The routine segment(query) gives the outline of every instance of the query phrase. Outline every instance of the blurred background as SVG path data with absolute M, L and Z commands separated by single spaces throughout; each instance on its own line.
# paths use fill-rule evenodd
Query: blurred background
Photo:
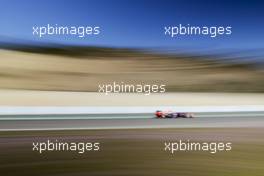
M 162 106 L 236 106 L 243 109 L 242 105 L 263 105 L 264 95 L 264 35 L 263 31 L 264 1 L 192 0 L 33 0 L 0 0 L 0 108 L 23 106 L 37 106 Z M 256 124 L 261 127 L 233 128 L 217 128 L 209 121 L 210 128 L 175 128 L 159 129 L 63 130 L 56 128 L 64 122 L 81 126 L 90 121 L 79 121 L 74 113 L 69 120 L 54 120 L 52 115 L 48 119 L 36 116 L 36 120 L 4 120 L 0 118 L 2 125 L 11 124 L 9 131 L 0 130 L 0 175 L 150 175 L 219 176 L 264 176 L 264 164 L 263 114 L 249 115 L 242 112 L 236 116 L 232 115 L 217 118 L 238 125 L 243 119 Z M 80 155 L 70 152 L 47 152 L 42 155 L 32 152 L 32 142 L 42 142 L 48 139 L 77 142 L 100 141 L 102 146 L 100 152 Z M 104 96 L 97 94 L 99 84 L 105 84 L 115 82 L 123 82 L 129 84 L 165 84 L 168 94 L 157 94 L 150 96 L 142 96 L 137 94 Z M 163 151 L 165 141 L 177 141 L 181 139 L 202 142 L 232 142 L 232 152 L 219 152 L 214 155 L 204 152 L 178 152 L 173 156 Z M 178 26 L 179 24 L 197 26 L 232 26 L 232 34 L 214 37 L 195 35 L 171 37 L 164 35 L 164 26 Z M 74 35 L 46 35 L 41 38 L 33 34 L 33 27 L 47 26 L 47 24 L 62 26 L 100 26 L 100 34 L 87 36 L 82 38 Z M 215 120 L 209 116 L 195 119 L 164 119 L 159 122 L 170 124 L 183 120 L 187 123 L 202 124 L 201 119 Z M 48 124 L 49 130 L 30 131 L 30 128 L 20 132 L 16 127 L 23 128 L 23 123 L 30 127 Z M 151 125 L 158 120 L 146 115 L 150 119 L 134 119 L 139 124 L 144 120 Z M 128 124 L 127 119 L 112 119 L 104 123 L 118 124 L 122 120 Z
M 261 22 L 263 15 L 263 5 L 261 1 L 242 2 L 232 5 L 227 1 L 171 1 L 167 0 L 163 1 L 121 1 L 117 0 L 109 1 L 87 1 L 81 0 L 64 2 L 60 0 L 56 1 L 47 0 L 37 4 L 35 1 L 27 0 L 22 4 L 16 0 L 1 0 L 0 13 L 1 26 L 0 31 L 0 88 L 5 89 L 45 90 L 68 91 L 83 91 L 94 92 L 98 91 L 98 84 L 117 82 L 155 84 L 167 84 L 166 90 L 170 92 L 264 92 L 264 80 L 263 73 L 264 65 L 263 26 Z M 227 36 L 223 35 L 215 38 L 197 35 L 170 37 L 164 35 L 164 26 L 176 26 L 180 24 L 189 24 L 197 26 L 232 26 L 232 34 Z M 82 38 L 72 35 L 46 35 L 41 38 L 32 34 L 34 26 L 45 26 L 48 24 L 66 26 L 100 26 L 100 34 L 95 36 L 87 36 Z
M 264 92 L 263 64 L 250 60 L 254 55 L 244 58 L 245 53 L 241 52 L 236 56 L 229 55 L 224 53 L 217 55 L 200 55 L 187 53 L 175 54 L 162 53 L 162 54 L 133 49 L 123 49 L 94 47 L 50 45 L 48 46 L 36 46 L 12 45 L 0 51 L 0 88 L 7 89 L 51 90 L 62 91 L 79 91 L 98 92 L 98 84 L 105 84 L 114 82 L 132 84 L 165 84 L 167 92 L 191 91 L 198 92 Z

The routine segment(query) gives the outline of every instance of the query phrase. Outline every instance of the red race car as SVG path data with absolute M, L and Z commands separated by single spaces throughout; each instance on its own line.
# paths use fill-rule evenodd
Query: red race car
M 194 116 L 192 113 L 180 112 L 167 111 L 163 111 L 157 110 L 155 114 L 156 118 L 193 118 Z

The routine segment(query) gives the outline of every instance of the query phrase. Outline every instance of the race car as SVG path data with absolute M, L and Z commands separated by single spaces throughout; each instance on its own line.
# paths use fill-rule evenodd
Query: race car
M 164 111 L 157 110 L 155 114 L 156 118 L 192 118 L 195 116 L 192 113 L 182 112 Z

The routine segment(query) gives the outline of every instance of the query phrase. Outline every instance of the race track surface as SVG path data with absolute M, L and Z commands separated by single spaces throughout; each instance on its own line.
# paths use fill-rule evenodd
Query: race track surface
M 98 115 L 50 115 L 46 116 L 42 115 L 26 116 L 0 116 L 0 131 L 16 131 L 39 130 L 67 130 L 90 129 L 126 129 L 149 128 L 199 128 L 230 127 L 264 127 L 264 113 L 260 112 L 242 113 L 237 112 L 235 113 L 197 113 L 195 118 L 189 119 L 184 118 L 172 119 L 155 119 L 152 114 L 122 114 L 116 115 L 112 114 Z

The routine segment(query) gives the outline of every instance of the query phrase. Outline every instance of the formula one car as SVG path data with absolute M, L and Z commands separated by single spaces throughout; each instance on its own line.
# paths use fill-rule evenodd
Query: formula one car
M 193 118 L 194 116 L 192 113 L 180 112 L 167 111 L 163 111 L 157 110 L 155 114 L 156 118 Z

